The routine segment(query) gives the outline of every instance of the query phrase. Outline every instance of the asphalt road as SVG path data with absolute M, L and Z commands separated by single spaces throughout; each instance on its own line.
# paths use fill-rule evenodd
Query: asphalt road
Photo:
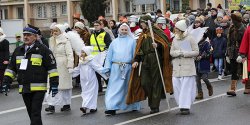
M 80 89 L 78 88 L 74 89 L 73 92 L 71 111 L 67 112 L 60 112 L 60 107 L 56 107 L 56 113 L 51 115 L 43 111 L 48 106 L 44 104 L 42 113 L 42 117 L 44 125 L 114 125 L 112 124 L 121 125 L 125 124 L 128 125 L 246 125 L 250 124 L 250 95 L 243 95 L 243 86 L 239 81 L 238 86 L 238 91 L 236 97 L 229 97 L 224 94 L 228 89 L 230 83 L 230 79 L 228 76 L 225 80 L 219 81 L 216 79 L 211 79 L 212 84 L 214 88 L 214 96 L 208 97 L 206 88 L 203 83 L 203 87 L 205 99 L 198 101 L 194 103 L 191 109 L 191 114 L 187 116 L 179 115 L 179 111 L 174 100 L 173 96 L 170 96 L 170 101 L 171 109 L 167 110 L 166 100 L 164 99 L 161 101 L 160 112 L 152 115 L 149 114 L 150 109 L 147 105 L 147 101 L 142 101 L 142 110 L 134 112 L 118 111 L 116 116 L 106 117 L 104 113 L 105 109 L 104 100 L 104 95 L 100 93 L 98 100 L 98 110 L 96 113 L 83 116 L 79 109 L 81 105 Z M 4 96 L 4 94 L 0 94 L 0 125 L 29 125 L 29 119 L 21 96 L 18 94 L 17 89 L 12 89 L 8 97 Z M 210 78 L 214 77 L 210 74 Z

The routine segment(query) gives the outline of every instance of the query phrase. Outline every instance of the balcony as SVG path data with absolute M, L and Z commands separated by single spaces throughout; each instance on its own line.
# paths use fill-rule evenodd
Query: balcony
M 0 0 L 0 4 L 1 6 L 10 5 L 17 5 L 24 4 L 24 0 Z

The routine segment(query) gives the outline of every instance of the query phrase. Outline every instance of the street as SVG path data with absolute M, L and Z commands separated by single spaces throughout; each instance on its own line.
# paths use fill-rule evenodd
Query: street
M 142 110 L 138 111 L 130 112 L 118 111 L 116 115 L 107 117 L 104 113 L 105 109 L 104 100 L 104 95 L 100 93 L 98 100 L 98 110 L 96 113 L 83 116 L 79 109 L 81 105 L 80 88 L 75 88 L 73 91 L 71 111 L 67 112 L 61 112 L 60 109 L 62 107 L 56 107 L 56 114 L 48 114 L 43 110 L 48 106 L 44 103 L 42 113 L 43 124 L 46 125 L 114 125 L 159 125 L 246 125 L 250 123 L 249 115 L 250 109 L 250 95 L 243 95 L 243 85 L 238 81 L 237 93 L 237 97 L 229 97 L 225 94 L 229 87 L 230 77 L 225 77 L 223 81 L 218 81 L 216 77 L 210 78 L 214 89 L 214 95 L 210 97 L 208 96 L 207 91 L 205 84 L 203 84 L 204 99 L 196 102 L 192 106 L 190 115 L 184 116 L 178 114 L 179 110 L 176 106 L 173 96 L 170 96 L 170 103 L 171 109 L 169 112 L 167 109 L 166 99 L 161 100 L 160 112 L 152 115 L 149 114 L 150 110 L 147 105 L 147 101 L 142 101 Z M 19 95 L 17 89 L 12 89 L 7 97 L 3 94 L 0 94 L 0 125 L 29 125 L 29 120 L 28 115 L 24 106 L 21 95 Z

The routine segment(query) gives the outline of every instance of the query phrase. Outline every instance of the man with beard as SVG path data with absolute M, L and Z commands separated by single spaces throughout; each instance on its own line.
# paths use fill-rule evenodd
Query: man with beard
M 154 34 L 155 42 L 154 44 L 149 29 L 148 20 L 151 21 L 151 17 L 146 15 L 141 17 L 139 23 L 143 31 L 137 41 L 137 44 L 135 52 L 135 57 L 132 65 L 133 69 L 131 75 L 129 83 L 129 87 L 127 99 L 127 104 L 131 104 L 138 101 L 145 100 L 148 96 L 148 104 L 151 110 L 150 113 L 151 114 L 159 112 L 159 108 L 163 87 L 163 86 L 156 56 L 155 49 L 156 48 L 158 53 L 159 61 L 162 71 L 164 80 L 164 84 L 166 88 L 166 92 L 171 93 L 173 92 L 172 83 L 172 68 L 170 60 L 170 55 L 169 53 L 171 44 L 168 39 L 164 32 L 160 29 L 154 26 L 151 26 Z M 141 67 L 139 64 L 141 61 Z

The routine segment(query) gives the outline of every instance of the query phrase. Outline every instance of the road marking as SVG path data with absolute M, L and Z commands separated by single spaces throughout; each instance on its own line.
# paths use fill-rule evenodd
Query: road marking
M 134 119 L 119 123 L 113 125 L 123 125 L 134 122 L 142 120 L 148 118 L 159 115 L 165 113 L 179 109 L 178 107 L 173 107 L 175 108 L 171 108 L 170 110 L 165 110 L 154 114 L 150 114 L 145 116 L 139 117 Z M 201 103 L 207 101 L 217 98 L 224 96 L 226 96 L 226 93 L 218 95 L 208 98 L 198 101 L 195 101 L 193 104 L 193 105 Z M 238 92 L 244 90 L 244 88 L 243 88 L 236 90 L 236 92 Z

